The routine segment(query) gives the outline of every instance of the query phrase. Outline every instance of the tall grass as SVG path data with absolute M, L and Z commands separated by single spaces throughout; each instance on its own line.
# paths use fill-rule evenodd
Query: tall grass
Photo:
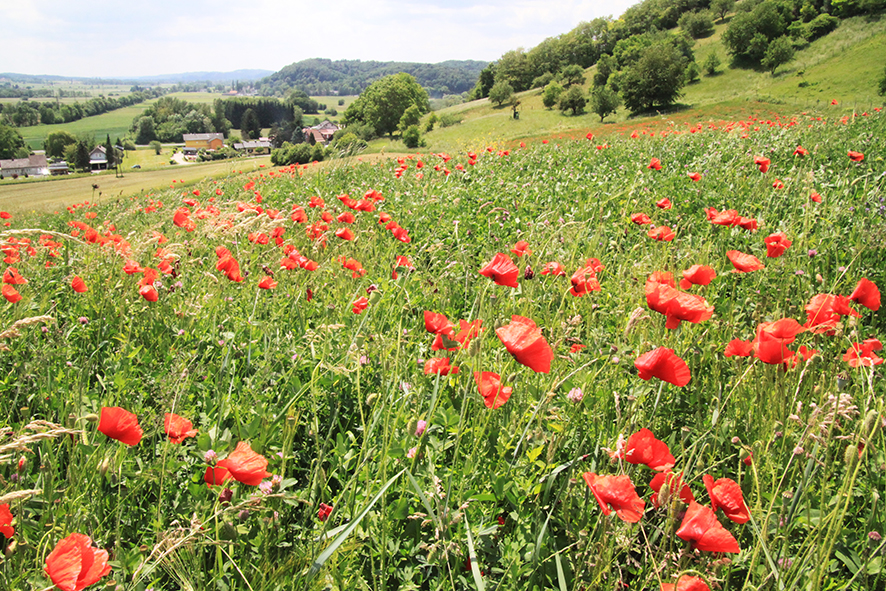
M 732 338 L 751 339 L 759 323 L 788 317 L 805 322 L 804 305 L 817 293 L 849 294 L 862 276 L 884 288 L 884 120 L 880 113 L 839 121 L 836 107 L 821 120 L 745 121 L 725 127 L 611 139 L 601 150 L 588 140 L 553 140 L 506 152 L 481 150 L 474 166 L 465 154 L 418 155 L 400 162 L 337 164 L 312 175 L 298 167 L 218 179 L 151 197 L 126 197 L 53 215 L 15 216 L 3 237 L 38 241 L 45 230 L 62 246 L 21 250 L 22 301 L 4 305 L 0 329 L 41 314 L 53 319 L 18 328 L 0 353 L 3 439 L 0 494 L 33 491 L 11 502 L 16 532 L 0 565 L 2 588 L 47 588 L 43 559 L 70 532 L 86 533 L 112 556 L 109 579 L 126 589 L 522 589 L 656 588 L 688 571 L 726 589 L 868 589 L 882 586 L 883 396 L 882 366 L 851 368 L 841 359 L 850 343 L 885 335 L 883 310 L 844 318 L 834 335 L 803 333 L 797 341 L 820 352 L 792 369 L 722 354 Z M 642 427 L 667 443 L 698 502 L 708 505 L 702 475 L 738 481 L 753 519 L 742 525 L 722 521 L 742 546 L 739 555 L 702 553 L 674 535 L 686 509 L 675 497 L 653 510 L 647 485 L 654 471 L 610 458 L 608 450 Z M 693 264 L 711 265 L 719 277 L 698 291 L 716 310 L 711 320 L 670 330 L 646 302 L 643 283 L 655 270 L 679 273 Z M 353 242 L 336 239 L 330 222 L 324 248 L 288 217 L 294 205 L 304 207 L 312 224 L 320 218 L 308 200 L 320 196 L 334 215 L 344 210 L 337 195 L 361 196 L 373 188 L 385 197 L 377 206 L 410 232 L 411 242 L 398 242 L 373 213 L 356 212 Z M 458 374 L 425 375 L 434 336 L 423 330 L 425 310 L 483 323 L 483 332 L 464 349 L 448 354 Z M 215 488 L 204 484 L 207 451 L 222 458 L 244 439 L 269 461 L 268 471 L 280 477 L 259 489 L 232 481 Z M 536 321 L 555 354 L 550 374 L 536 373 L 514 361 L 494 333 L 516 314 Z M 647 506 L 640 522 L 632 525 L 603 513 L 581 477 L 586 472 L 629 475 Z M 685 388 L 638 378 L 633 361 L 656 346 L 670 347 L 687 362 L 693 378 Z M 534 253 L 516 260 L 521 272 L 518 289 L 495 285 L 477 272 L 497 252 L 507 253 L 517 240 L 526 240 Z M 95 428 L 103 406 L 137 413 L 145 438 L 134 448 L 110 439 Z M 602 261 L 601 291 L 573 298 L 568 278 L 540 274 L 544 263 L 557 260 L 571 273 L 593 256 Z M 149 303 L 138 294 L 138 278 L 120 271 L 127 257 L 152 267 L 169 252 L 174 273 L 158 280 L 159 302 Z M 319 263 L 317 271 L 279 269 L 283 248 L 247 239 L 283 227 L 283 241 Z M 495 371 L 515 393 L 500 409 L 485 407 L 472 377 L 475 371 Z M 186 196 L 220 209 L 189 232 L 173 225 L 173 214 Z M 70 234 L 73 219 L 119 236 L 132 250 L 96 245 Z M 759 221 L 758 232 L 711 225 L 704 208 L 731 209 Z M 200 434 L 176 446 L 163 435 L 167 411 L 190 418 Z M 655 242 L 629 220 L 639 210 L 676 230 L 674 242 Z M 731 273 L 725 251 L 736 249 L 759 256 L 767 268 L 750 274 Z M 227 247 L 239 262 L 245 281 L 232 282 L 216 269 L 218 246 Z M 794 242 L 785 256 L 767 260 L 763 237 L 780 230 Z M 281 220 L 238 207 L 258 200 L 263 208 L 280 209 Z M 367 272 L 356 279 L 340 258 L 355 257 Z M 762 175 L 753 164 L 755 154 L 772 158 L 770 171 Z M 267 292 L 256 285 L 269 270 L 279 285 Z M 70 290 L 74 274 L 87 281 L 87 294 Z M 391 272 L 402 254 L 416 269 Z M 370 304 L 359 316 L 351 304 L 363 295 Z M 862 164 L 848 161 L 849 149 L 866 153 Z M 317 518 L 322 502 L 334 508 L 326 521 Z M 798 143 L 810 150 L 805 158 L 791 156 Z M 662 160 L 660 172 L 646 168 L 652 156 Z M 664 196 L 674 204 L 668 211 L 653 205 Z M 812 189 L 824 196 L 821 205 L 808 200 Z M 170 239 L 158 246 L 155 230 Z

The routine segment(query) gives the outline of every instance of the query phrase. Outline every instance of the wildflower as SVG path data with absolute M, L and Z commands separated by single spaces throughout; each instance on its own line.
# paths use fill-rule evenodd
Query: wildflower
M 667 583 L 661 583 L 660 591 L 710 591 L 710 587 L 705 582 L 702 578 L 689 575 L 681 575 L 675 584 Z
M 78 321 L 81 325 L 86 325 L 89 323 L 89 319 L 85 317 L 80 317 L 79 316 Z
M 716 271 L 711 267 L 703 265 L 692 265 L 689 269 L 682 271 L 683 278 L 680 282 L 680 287 L 685 290 L 690 288 L 693 285 L 700 285 L 704 286 L 709 285 L 716 276 Z
M 767 257 L 772 258 L 778 258 L 790 247 L 792 243 L 782 231 L 778 233 L 774 233 L 765 238 L 764 241 L 767 247 Z
M 875 312 L 880 309 L 881 299 L 881 295 L 879 290 L 875 284 L 866 278 L 861 278 L 849 298 L 849 299 Z
M 800 145 L 799 144 L 795 150 L 794 149 L 793 155 L 802 157 L 808 155 L 808 150 L 807 150 Z
M 8 267 L 3 276 L 3 283 L 13 285 L 17 285 L 26 284 L 27 280 L 23 277 L 15 267 Z
M 512 387 L 502 387 L 500 375 L 492 372 L 474 372 L 474 378 L 486 406 L 491 409 L 496 409 L 503 405 L 510 397 L 512 393 Z
M 414 435 L 417 437 L 421 437 L 426 430 L 427 426 L 427 421 L 423 420 L 418 420 L 415 431 Z
M 137 445 L 141 440 L 143 434 L 136 415 L 125 410 L 119 407 L 103 407 L 101 410 L 98 431 L 111 438 L 131 446 Z
M 663 209 L 667 210 L 672 208 L 672 204 L 670 200 L 666 197 L 661 199 L 656 202 L 656 206 L 662 209 Z
M 5 283 L 2 287 L 2 295 L 8 302 L 13 303 L 20 301 L 22 297 L 19 293 L 13 286 Z
M 645 507 L 645 502 L 638 496 L 628 475 L 615 476 L 609 475 L 600 476 L 591 472 L 583 473 L 583 478 L 598 502 L 604 515 L 608 515 L 614 510 L 619 518 L 628 523 L 638 523 L 642 517 Z
M 563 265 L 557 262 L 549 262 L 544 265 L 541 275 L 547 275 L 562 276 L 566 274 L 565 267 L 564 269 Z
M 321 521 L 326 521 L 331 514 L 333 510 L 333 506 L 329 505 L 325 503 L 321 503 L 318 512 L 318 519 Z
M 735 272 L 746 273 L 765 268 L 765 265 L 758 259 L 755 256 L 734 250 L 731 250 L 726 253 L 728 258 L 735 268 Z
M 877 338 L 866 339 L 861 343 L 853 343 L 847 350 L 842 359 L 848 362 L 851 367 L 855 368 L 863 366 L 868 367 L 883 364 L 883 359 L 873 352 L 884 349 L 882 344 Z
M 770 159 L 763 157 L 755 157 L 754 160 L 755 165 L 757 165 L 761 173 L 765 173 L 767 172 L 771 162 Z
M 515 254 L 519 257 L 531 255 L 533 251 L 529 249 L 529 245 L 528 242 L 522 240 L 517 242 L 511 250 L 511 252 Z
M 816 203 L 821 203 L 822 201 L 822 196 L 817 192 L 813 191 L 810 196 L 810 200 L 811 200 Z
M 647 232 L 647 236 L 657 241 L 670 242 L 675 238 L 675 233 L 669 226 L 663 225 L 664 226 L 653 227 Z
M 848 153 L 849 158 L 854 162 L 862 162 L 864 159 L 864 154 L 860 152 L 850 150 Z
M 680 527 L 675 534 L 682 539 L 691 542 L 694 548 L 704 551 L 717 552 L 739 553 L 740 549 L 737 540 L 720 523 L 712 510 L 693 501 L 690 503 Z
M 515 314 L 509 324 L 496 329 L 496 334 L 516 361 L 539 373 L 549 373 L 551 362 L 553 358 L 553 351 L 541 333 L 541 329 L 530 319 Z
M 274 289 L 279 284 L 270 276 L 265 276 L 258 284 L 259 288 L 267 290 Z
M 689 178 L 694 182 L 697 182 L 701 180 L 702 176 L 700 173 L 694 172 L 689 172 L 691 173 L 687 173 Z
M 585 266 L 580 268 L 572 275 L 571 280 L 572 285 L 570 292 L 573 296 L 580 297 L 592 291 L 601 291 L 601 287 L 595 273 L 602 271 L 604 267 L 597 258 L 591 258 L 586 261 Z
M 13 517 L 8 503 L 0 504 L 0 532 L 7 540 L 13 537 L 15 529 L 12 526 Z
M 722 478 L 715 481 L 712 476 L 705 474 L 702 478 L 709 496 L 713 512 L 719 508 L 723 509 L 725 515 L 732 521 L 739 524 L 747 522 L 750 518 L 749 513 L 744 501 L 741 489 L 737 483 L 728 478 Z
M 631 214 L 631 221 L 638 225 L 644 225 L 651 224 L 652 220 L 647 214 L 640 212 Z
M 647 166 L 648 169 L 657 170 L 661 170 L 662 166 L 660 160 L 657 158 L 652 158 L 650 162 Z
M 583 392 L 581 388 L 574 388 L 569 391 L 567 395 L 567 399 L 571 402 L 576 404 L 582 401 L 583 397 Z
M 666 503 L 666 499 L 678 494 L 681 501 L 687 505 L 695 500 L 690 488 L 682 482 L 683 473 L 676 474 L 668 472 L 660 472 L 653 477 L 649 485 L 655 494 L 651 498 L 653 505 L 656 509 Z M 662 490 L 666 484 L 665 495 L 662 494 Z
M 97 582 L 111 572 L 111 567 L 108 563 L 108 551 L 93 547 L 91 538 L 83 534 L 73 533 L 58 542 L 45 561 L 44 571 L 58 589 L 65 591 L 79 591 Z
M 204 453 L 204 461 L 208 464 L 214 465 L 218 460 L 218 455 L 214 450 L 210 449 Z
M 737 356 L 744 357 L 750 356 L 753 352 L 754 346 L 752 342 L 746 341 L 739 339 L 732 339 L 727 345 L 724 351 L 724 355 L 727 357 Z
M 359 314 L 367 308 L 369 302 L 365 296 L 362 296 L 356 300 L 352 304 L 352 312 L 355 314 Z
M 173 413 L 165 413 L 164 424 L 164 430 L 168 437 L 170 442 L 174 444 L 179 444 L 189 437 L 195 437 L 199 431 L 193 428 L 192 421 Z
M 413 446 L 408 450 L 406 455 L 407 459 L 414 459 L 417 453 L 417 446 Z
M 633 464 L 643 464 L 656 471 L 666 471 L 673 467 L 676 462 L 666 443 L 655 438 L 654 434 L 649 429 L 643 428 L 630 436 L 624 446 L 623 458 L 627 462 Z
M 492 260 L 482 269 L 478 273 L 491 279 L 498 285 L 506 286 L 514 288 L 518 287 L 517 279 L 519 275 L 519 269 L 506 254 L 496 253 Z
M 264 477 L 272 476 L 266 470 L 268 462 L 263 456 L 253 451 L 249 443 L 245 441 L 240 441 L 237 445 L 234 451 L 230 453 L 226 459 L 218 462 L 217 466 L 228 470 L 233 478 L 238 481 L 248 485 L 254 486 L 259 484 Z
M 450 360 L 445 357 L 440 358 L 432 358 L 427 360 L 424 365 L 424 372 L 426 375 L 435 374 L 444 375 L 457 374 L 459 370 L 458 366 L 450 366 Z

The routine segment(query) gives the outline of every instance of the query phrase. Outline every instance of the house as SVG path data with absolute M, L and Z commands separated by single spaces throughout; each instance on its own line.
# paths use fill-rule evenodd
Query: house
M 64 175 L 69 174 L 70 170 L 67 161 L 62 160 L 55 162 L 51 163 L 48 168 L 50 175 L 55 176 L 60 175 Z
M 44 176 L 49 175 L 49 166 L 45 154 L 33 154 L 25 158 L 7 160 L 0 160 L 0 177 L 5 178 L 14 178 L 20 176 L 26 177 L 33 176 Z
M 90 171 L 95 172 L 108 169 L 108 159 L 105 148 L 104 146 L 98 145 L 89 153 Z
M 249 154 L 253 153 L 257 150 L 265 149 L 270 150 L 272 146 L 270 140 L 267 138 L 260 138 L 257 140 L 248 140 L 234 144 L 234 149 L 238 151 L 245 151 Z
M 221 149 L 224 145 L 224 137 L 222 133 L 200 133 L 196 134 L 182 134 L 186 147 L 191 148 L 212 150 Z
M 319 142 L 324 144 L 328 144 L 332 140 L 334 133 L 341 128 L 327 119 L 315 126 L 305 128 L 302 130 L 307 141 L 311 141 L 310 137 L 313 137 L 313 143 Z

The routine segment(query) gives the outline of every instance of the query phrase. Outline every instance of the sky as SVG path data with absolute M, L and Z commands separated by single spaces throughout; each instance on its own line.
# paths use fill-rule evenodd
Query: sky
M 284 66 L 307 58 L 351 59 L 434 63 L 451 59 L 493 61 L 507 51 L 521 47 L 528 50 L 546 38 L 568 32 L 579 23 L 603 16 L 617 17 L 638 0 L 494 0 L 483 2 L 460 0 L 412 2 L 385 0 L 291 0 L 164 0 L 88 3 L 83 0 L 17 0 L 4 7 L 3 32 L 0 36 L 0 72 L 81 77 L 132 77 L 200 71 L 226 72 L 241 69 L 278 70 Z

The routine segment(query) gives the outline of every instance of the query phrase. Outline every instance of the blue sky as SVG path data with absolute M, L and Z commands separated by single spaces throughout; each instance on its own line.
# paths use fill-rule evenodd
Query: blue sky
M 246 68 L 276 69 L 306 58 L 416 61 L 433 63 L 450 59 L 496 60 L 503 52 L 520 47 L 529 49 L 547 37 L 567 32 L 580 22 L 607 15 L 618 16 L 635 1 L 629 0 L 494 0 L 480 3 L 467 0 L 408 2 L 358 0 L 304 1 L 256 0 L 156 0 L 149 2 L 105 2 L 94 4 L 79 0 L 16 0 L 4 8 L 4 29 L 0 44 L 0 72 L 107 77 L 139 76 L 197 71 L 228 71 Z

